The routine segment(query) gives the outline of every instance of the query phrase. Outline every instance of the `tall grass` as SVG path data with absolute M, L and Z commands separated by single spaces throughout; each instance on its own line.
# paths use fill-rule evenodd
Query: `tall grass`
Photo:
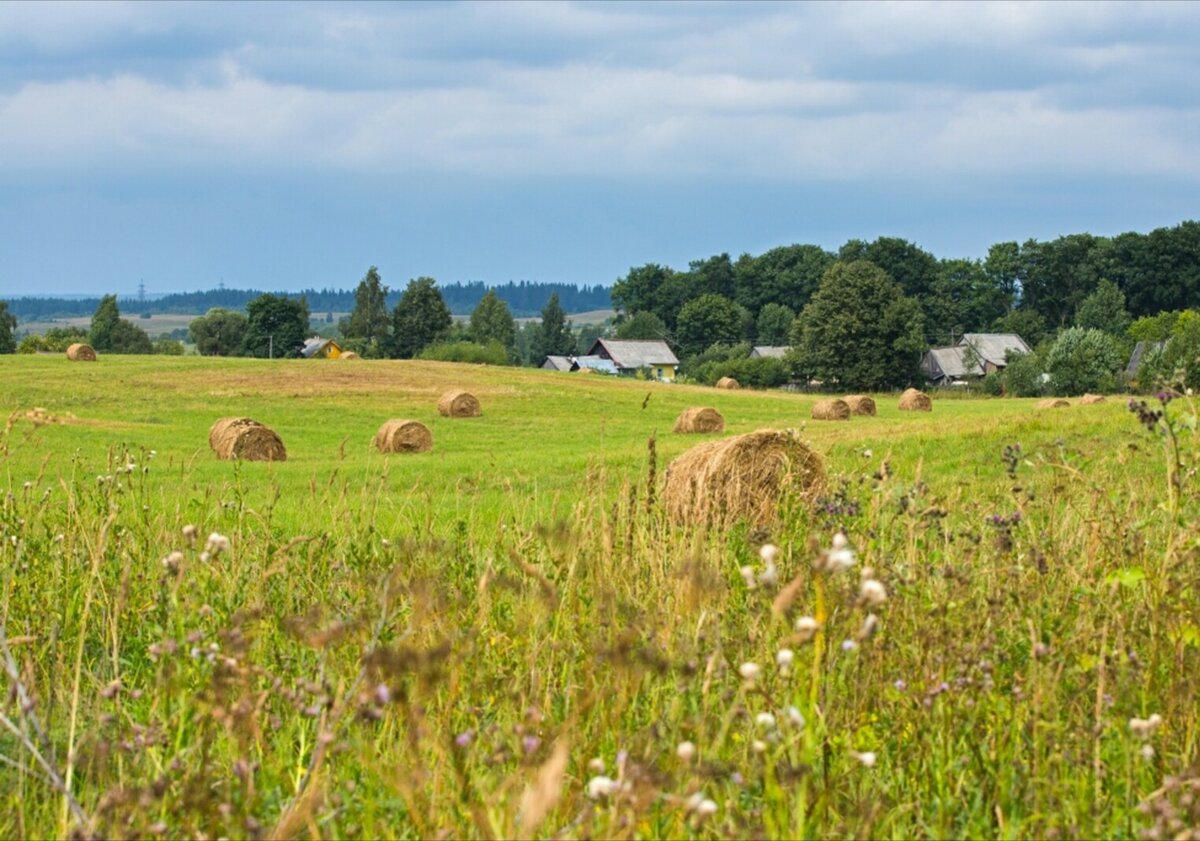
M 143 361 L 127 369 L 156 407 L 109 408 L 98 384 L 46 408 L 75 424 L 34 423 L 28 401 L 52 402 L 51 388 L 7 381 L 20 399 L 0 441 L 8 488 L 0 507 L 5 726 L 0 732 L 0 832 L 9 835 L 305 837 L 1183 837 L 1200 829 L 1196 783 L 1200 651 L 1195 406 L 1183 399 L 1130 412 L 1110 404 L 1049 421 L 1018 402 L 962 402 L 917 422 L 881 414 L 838 431 L 812 430 L 832 474 L 828 494 L 814 507 L 786 502 L 776 527 L 710 532 L 668 524 L 654 498 L 666 459 L 687 444 L 652 432 L 701 392 L 630 384 L 381 362 L 389 376 L 426 373 L 400 391 L 348 401 L 337 381 L 288 406 L 295 383 L 264 389 L 257 408 L 288 418 L 344 416 L 343 428 L 311 429 L 287 465 L 215 464 L 190 441 L 218 411 L 196 384 L 224 369 L 185 360 L 160 380 Z M 453 457 L 385 460 L 339 444 L 351 426 L 409 399 L 416 408 L 441 390 L 437 375 L 463 383 L 484 400 L 484 418 L 435 426 L 435 447 L 508 434 L 511 450 L 469 470 Z M 719 394 L 731 425 L 756 425 L 785 406 L 799 418 L 811 399 Z M 120 427 L 121 413 L 152 411 L 167 423 Z

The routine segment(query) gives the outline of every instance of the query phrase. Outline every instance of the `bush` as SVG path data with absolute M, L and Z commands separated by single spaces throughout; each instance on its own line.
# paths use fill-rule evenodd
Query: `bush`
M 1008 394 L 1018 397 L 1033 397 L 1042 396 L 1045 391 L 1045 384 L 1043 380 L 1043 366 L 1039 353 L 1011 354 L 1007 359 L 1007 364 L 1003 376 L 1004 389 Z
M 732 359 L 720 362 L 709 362 L 696 367 L 691 379 L 711 386 L 722 377 L 731 377 L 737 380 L 741 386 L 751 388 L 770 388 L 782 386 L 790 380 L 787 366 L 782 359 L 765 357 L 755 358 Z
M 492 341 L 482 345 L 473 342 L 459 341 L 461 342 L 440 343 L 427 346 L 420 354 L 419 358 L 428 360 L 504 366 L 509 364 L 509 353 L 499 341 Z
M 184 355 L 184 346 L 182 342 L 174 339 L 159 339 L 153 343 L 153 353 L 159 355 L 164 355 L 179 356 Z
M 980 382 L 980 390 L 985 394 L 989 396 L 1002 396 L 1004 393 L 1004 375 L 1002 371 L 992 371 L 985 375 Z
M 1063 332 L 1054 343 L 1046 358 L 1046 370 L 1050 374 L 1052 387 L 1055 394 L 1076 395 L 1088 392 L 1112 392 L 1115 388 L 1115 374 L 1121 363 L 1119 350 L 1115 341 L 1111 336 L 1098 329 L 1072 328 Z

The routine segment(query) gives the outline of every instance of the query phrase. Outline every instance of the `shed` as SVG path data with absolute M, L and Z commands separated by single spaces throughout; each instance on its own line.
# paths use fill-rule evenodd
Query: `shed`
M 301 353 L 304 358 L 324 358 L 335 359 L 341 356 L 343 351 L 340 345 L 333 339 L 325 339 L 317 336 L 307 339 Z
M 789 346 L 754 346 L 750 353 L 750 358 L 777 358 L 782 359 L 792 348 Z
M 568 372 L 574 370 L 575 366 L 572 357 L 551 355 L 546 357 L 541 366 L 542 369 Z

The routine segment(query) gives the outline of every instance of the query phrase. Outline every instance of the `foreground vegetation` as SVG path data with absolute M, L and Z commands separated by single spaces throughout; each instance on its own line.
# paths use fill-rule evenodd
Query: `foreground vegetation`
M 932 414 L 901 413 L 881 394 L 879 417 L 807 426 L 802 433 L 827 463 L 828 490 L 815 507 L 785 502 L 779 526 L 710 532 L 665 522 L 655 499 L 666 463 L 698 439 L 668 432 L 682 407 L 712 404 L 726 416 L 727 432 L 804 425 L 814 397 L 774 393 L 738 393 L 595 377 L 424 362 L 305 362 L 105 357 L 93 366 L 25 356 L 0 369 L 0 393 L 11 416 L 0 441 L 6 493 L 0 511 L 5 702 L 0 741 L 0 834 L 25 836 L 712 837 L 728 835 L 898 837 L 1181 837 L 1199 831 L 1197 676 L 1200 656 L 1194 406 L 1183 398 L 1133 414 L 1119 401 L 1038 413 L 1030 400 L 938 401 Z M 229 414 L 248 414 L 276 428 L 290 449 L 286 464 L 216 462 L 206 448 L 207 426 Z M 368 450 L 369 437 L 387 417 L 416 417 L 434 430 L 433 453 L 385 458 Z M 437 418 L 436 398 L 449 386 L 468 387 L 484 404 L 482 419 Z M 830 555 L 840 529 L 850 545 Z

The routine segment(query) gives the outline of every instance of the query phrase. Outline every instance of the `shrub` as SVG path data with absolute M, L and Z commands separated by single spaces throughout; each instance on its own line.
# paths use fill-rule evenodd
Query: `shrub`
M 429 345 L 421 353 L 419 359 L 503 366 L 509 364 L 509 354 L 501 343 L 493 340 L 485 344 L 463 341 Z
M 1043 379 L 1043 367 L 1039 353 L 1013 354 L 1008 356 L 1003 378 L 1004 390 L 1011 395 L 1018 397 L 1031 397 L 1042 396 L 1046 388 Z
M 1076 395 L 1088 392 L 1112 392 L 1115 387 L 1115 373 L 1120 366 L 1120 357 L 1117 345 L 1112 337 L 1098 329 L 1072 328 L 1063 332 L 1054 343 L 1046 358 L 1046 370 L 1050 374 L 1052 387 L 1055 394 Z

